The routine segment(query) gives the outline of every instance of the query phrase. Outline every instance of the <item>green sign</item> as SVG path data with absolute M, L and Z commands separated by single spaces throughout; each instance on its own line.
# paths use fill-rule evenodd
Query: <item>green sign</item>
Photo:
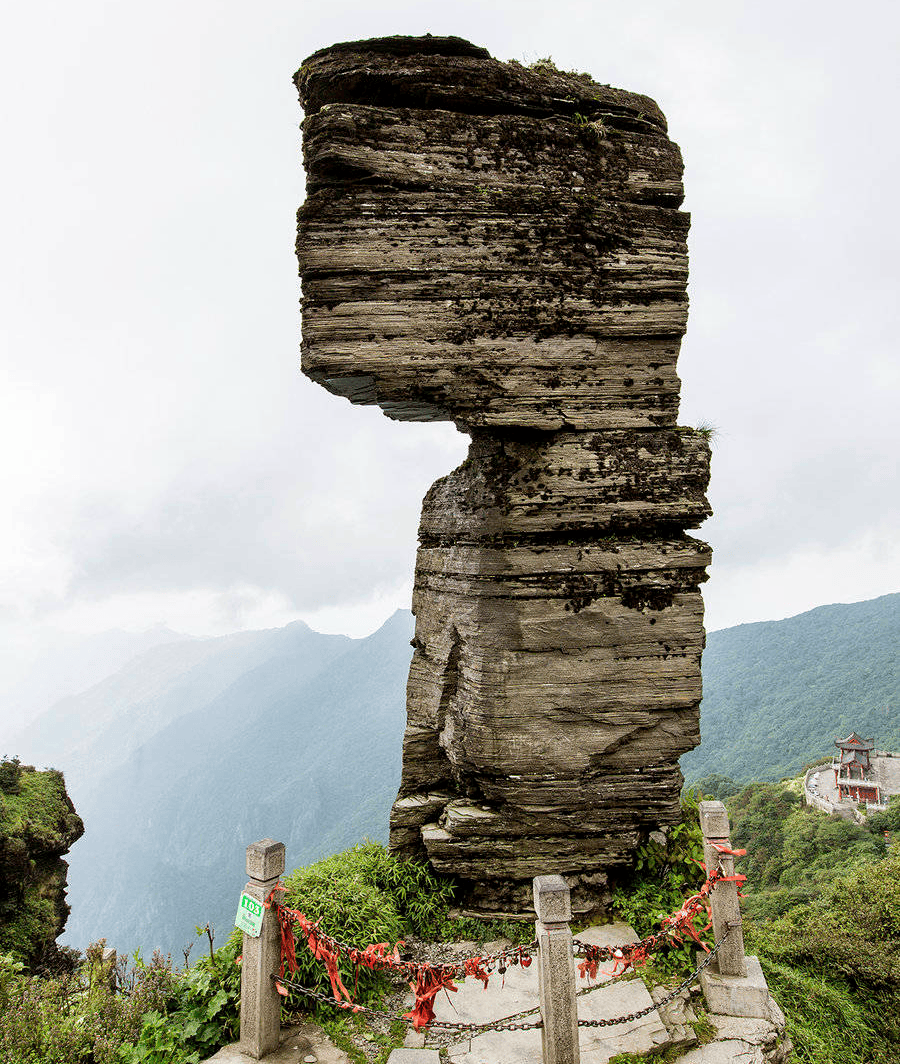
M 259 937 L 261 930 L 263 915 L 263 904 L 244 892 L 241 896 L 235 922 L 237 927 L 252 937 Z

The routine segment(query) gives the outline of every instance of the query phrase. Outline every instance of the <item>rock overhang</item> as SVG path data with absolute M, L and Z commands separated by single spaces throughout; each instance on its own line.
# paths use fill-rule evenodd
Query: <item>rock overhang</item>
M 299 213 L 297 246 L 304 291 L 303 369 L 313 379 L 355 403 L 378 404 L 391 418 L 454 421 L 462 428 L 527 426 L 539 430 L 659 427 L 676 424 L 679 387 L 676 364 L 687 317 L 687 215 L 678 209 L 683 198 L 681 153 L 665 134 L 665 119 L 650 98 L 601 85 L 583 75 L 498 62 L 472 44 L 453 38 L 390 38 L 324 48 L 304 63 L 296 78 L 305 108 L 304 147 L 309 199 Z

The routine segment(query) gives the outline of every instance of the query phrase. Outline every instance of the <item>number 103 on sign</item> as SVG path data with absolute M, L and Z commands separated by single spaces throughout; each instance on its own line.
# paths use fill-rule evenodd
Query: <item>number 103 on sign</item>
M 258 937 L 261 931 L 263 912 L 263 905 L 244 891 L 241 895 L 235 922 L 237 927 L 252 937 Z

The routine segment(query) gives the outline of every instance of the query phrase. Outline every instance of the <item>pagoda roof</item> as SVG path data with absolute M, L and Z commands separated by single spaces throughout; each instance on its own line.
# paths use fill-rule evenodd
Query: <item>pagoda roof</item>
M 842 758 L 842 764 L 858 763 L 863 765 L 864 761 L 861 755 L 862 752 L 857 750 L 847 751 L 847 756 Z M 867 765 L 867 758 L 865 762 Z
M 864 739 L 854 732 L 850 734 L 847 738 L 835 740 L 835 745 L 840 748 L 845 749 L 872 750 L 875 747 L 873 738 Z

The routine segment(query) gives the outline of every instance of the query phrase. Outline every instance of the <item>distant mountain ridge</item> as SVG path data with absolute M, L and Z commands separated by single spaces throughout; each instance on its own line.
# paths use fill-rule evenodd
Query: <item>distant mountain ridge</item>
M 64 766 L 68 791 L 77 805 L 88 800 L 99 780 L 98 767 L 104 776 L 125 762 L 143 744 L 184 716 L 212 702 L 238 679 L 276 656 L 302 655 L 304 643 L 314 636 L 323 664 L 352 641 L 346 636 L 321 636 L 299 621 L 282 628 L 243 632 L 207 639 L 190 639 L 160 644 L 135 656 L 114 673 L 80 693 L 59 700 L 21 732 L 14 741 L 16 750 L 27 750 L 29 759 L 45 765 Z
M 701 707 L 701 746 L 680 759 L 688 782 L 716 772 L 741 781 L 779 779 L 797 774 L 806 762 L 834 752 L 833 741 L 854 731 L 873 738 L 880 748 L 900 750 L 900 593 L 857 603 L 827 605 L 785 620 L 748 624 L 709 633 L 703 659 L 704 698 Z
M 373 635 L 359 640 L 313 632 L 303 624 L 215 640 L 206 657 L 160 679 L 157 703 L 139 699 L 119 720 L 107 721 L 89 746 L 79 748 L 73 796 L 86 825 L 85 836 L 70 854 L 69 897 L 72 913 L 63 942 L 81 947 L 102 936 L 122 951 L 161 949 L 179 958 L 182 947 L 193 940 L 193 926 L 210 920 L 223 935 L 229 930 L 244 877 L 244 851 L 249 842 L 268 836 L 284 841 L 292 868 L 370 836 L 386 840 L 389 808 L 398 788 L 405 713 L 405 678 L 411 655 L 412 617 L 400 610 Z M 145 727 L 148 704 L 154 725 L 138 742 L 130 738 L 127 751 L 113 750 L 109 769 L 102 762 L 105 743 L 125 742 L 129 724 Z M 129 676 L 143 695 L 146 675 L 132 665 L 100 687 L 123 693 Z M 93 776 L 87 771 L 91 755 L 95 758 Z M 172 655 L 184 665 L 190 655 Z M 161 654 L 140 659 L 159 663 Z
M 23 655 L 8 645 L 0 651 L 0 746 L 6 749 L 28 725 L 62 699 L 87 690 L 115 673 L 139 655 L 159 645 L 193 640 L 193 638 L 173 631 L 163 624 L 141 632 L 113 630 L 87 635 L 58 632 L 50 632 L 43 635 L 41 648 Z M 0 633 L 14 647 L 9 630 L 4 628 Z

